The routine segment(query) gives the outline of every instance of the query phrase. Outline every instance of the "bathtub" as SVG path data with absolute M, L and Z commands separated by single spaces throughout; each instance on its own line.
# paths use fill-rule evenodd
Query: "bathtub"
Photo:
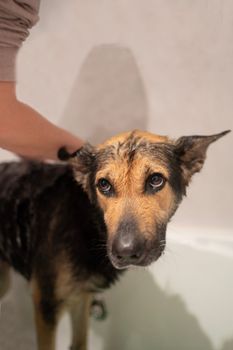
M 232 300 L 233 290 L 233 238 L 230 231 L 215 232 L 214 230 L 171 227 L 168 231 L 166 252 L 158 261 L 147 268 L 133 268 L 127 272 L 115 286 L 103 294 L 107 305 L 108 317 L 103 321 L 91 320 L 89 343 L 89 350 L 180 350 L 231 350 L 233 346 L 233 330 L 232 326 L 233 304 Z M 30 350 L 35 349 L 35 333 L 33 319 L 33 311 L 29 288 L 24 280 L 18 274 L 13 274 L 13 287 L 1 303 L 0 326 L 1 331 L 0 344 L 0 349 L 4 350 L 19 349 Z M 57 346 L 58 350 L 68 349 L 70 337 L 70 326 L 68 316 L 65 315 L 59 325 L 57 340 Z
M 233 294 L 233 238 L 230 231 L 217 232 L 213 230 L 203 229 L 181 228 L 172 226 L 168 231 L 168 239 L 166 252 L 162 258 L 148 268 L 136 268 L 127 272 L 117 285 L 104 294 L 108 310 L 108 318 L 104 321 L 92 321 L 90 333 L 90 349 L 97 350 L 155 350 L 233 350 L 233 304 L 232 300 Z M 69 324 L 66 317 L 61 323 L 58 339 L 58 350 L 67 349 L 69 336 Z

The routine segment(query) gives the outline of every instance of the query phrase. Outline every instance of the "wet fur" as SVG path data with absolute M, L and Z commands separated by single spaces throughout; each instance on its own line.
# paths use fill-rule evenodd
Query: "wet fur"
M 173 141 L 168 138 L 140 132 L 133 132 L 119 135 L 96 148 L 87 145 L 82 149 L 69 157 L 69 164 L 45 164 L 34 162 L 20 162 L 4 163 L 0 165 L 0 259 L 6 264 L 12 267 L 30 281 L 35 308 L 39 350 L 53 350 L 55 346 L 55 337 L 56 325 L 63 310 L 68 309 L 71 313 L 73 333 L 72 350 L 85 350 L 89 308 L 94 294 L 114 284 L 122 272 L 113 266 L 110 246 L 118 231 L 134 229 L 138 234 L 145 235 L 147 242 L 144 251 L 149 254 L 145 261 L 145 266 L 157 259 L 164 249 L 166 226 L 184 195 L 192 174 L 200 170 L 204 161 L 208 145 L 223 135 L 215 135 L 204 139 L 187 138 Z M 144 184 L 147 172 L 162 172 L 168 181 L 164 190 L 155 195 L 146 192 Z M 114 184 L 116 194 L 107 199 L 96 190 L 97 178 L 108 176 Z M 198 153 L 198 160 L 194 157 Z
M 36 307 L 46 323 L 53 327 L 56 323 L 61 309 L 83 294 L 92 294 L 108 287 L 116 281 L 120 272 L 114 268 L 106 255 L 106 228 L 101 214 L 98 208 L 91 204 L 87 195 L 74 179 L 72 168 L 68 165 L 52 165 L 28 162 L 22 163 L 9 163 L 0 165 L 0 213 L 1 217 L 0 232 L 0 257 L 22 275 L 31 282 L 34 300 Z

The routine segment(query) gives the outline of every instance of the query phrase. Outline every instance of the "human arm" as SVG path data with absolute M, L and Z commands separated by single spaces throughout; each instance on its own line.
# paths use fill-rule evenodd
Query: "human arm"
M 40 159 L 57 159 L 56 154 L 59 147 L 64 146 L 71 152 L 82 146 L 83 141 L 66 131 L 54 125 L 32 108 L 17 99 L 16 94 L 16 75 L 15 70 L 17 53 L 29 33 L 29 29 L 38 21 L 39 0 L 21 0 L 23 1 L 12 0 L 4 1 L 0 0 L 0 147 L 11 151 L 25 157 Z
M 0 147 L 11 151 L 22 156 L 37 159 L 48 159 L 57 160 L 57 152 L 60 147 L 65 146 L 69 152 L 73 152 L 83 145 L 83 141 L 62 128 L 60 128 L 50 122 L 29 106 L 19 101 L 16 96 L 14 82 L 0 82 Z

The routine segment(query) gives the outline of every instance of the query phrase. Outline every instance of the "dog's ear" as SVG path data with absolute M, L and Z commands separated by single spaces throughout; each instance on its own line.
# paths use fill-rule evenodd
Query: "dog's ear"
M 82 185 L 85 190 L 87 190 L 87 181 L 90 174 L 94 171 L 96 156 L 96 152 L 95 147 L 94 147 L 88 143 L 85 144 L 85 145 L 73 153 L 72 154 L 68 153 L 65 147 L 60 148 L 58 152 L 58 157 L 59 159 L 64 161 L 68 161 L 68 163 L 72 165 L 74 172 L 75 177 L 78 182 Z
M 217 134 L 208 136 L 184 136 L 178 139 L 175 143 L 175 151 L 181 166 L 185 183 L 187 186 L 193 174 L 200 171 L 202 169 L 206 156 L 207 149 L 210 144 L 230 132 L 229 130 Z

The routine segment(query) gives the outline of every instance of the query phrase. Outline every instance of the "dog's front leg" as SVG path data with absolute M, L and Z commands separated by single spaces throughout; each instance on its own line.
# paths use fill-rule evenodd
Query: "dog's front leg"
M 54 300 L 48 300 L 43 294 L 39 286 L 33 280 L 33 288 L 32 292 L 34 305 L 35 317 L 36 328 L 37 340 L 37 350 L 55 350 L 56 327 L 57 325 L 60 306 L 55 303 Z
M 52 325 L 45 321 L 40 311 L 36 308 L 35 314 L 36 328 L 37 338 L 37 342 L 38 350 L 55 350 L 55 332 L 56 328 L 54 324 Z
M 90 308 L 93 297 L 92 294 L 88 293 L 82 294 L 80 294 L 80 296 L 70 307 L 70 312 L 72 328 L 72 344 L 70 349 L 73 350 L 87 350 L 88 323 L 90 314 Z

